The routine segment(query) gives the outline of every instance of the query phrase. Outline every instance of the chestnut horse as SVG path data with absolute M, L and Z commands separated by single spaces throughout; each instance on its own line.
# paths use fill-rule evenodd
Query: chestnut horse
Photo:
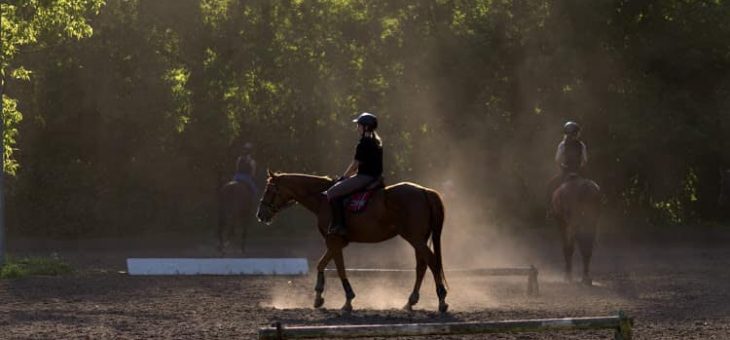
M 229 181 L 220 188 L 219 195 L 218 228 L 218 249 L 221 256 L 225 255 L 228 248 L 236 233 L 236 229 L 239 229 L 240 234 L 239 245 L 241 253 L 245 253 L 245 245 L 248 226 L 254 222 L 253 214 L 255 207 L 255 189 L 243 182 Z
M 351 302 L 355 295 L 347 279 L 342 250 L 350 242 L 376 243 L 390 239 L 398 235 L 405 239 L 415 250 L 416 266 L 416 280 L 411 294 L 404 308 L 410 311 L 419 299 L 419 292 L 427 265 L 433 274 L 439 303 L 439 311 L 444 312 L 449 308 L 445 300 L 447 292 L 442 262 L 440 237 L 444 219 L 444 208 L 440 196 L 436 191 L 411 183 L 399 183 L 377 191 L 371 196 L 370 201 L 364 210 L 355 214 L 346 213 L 347 236 L 343 237 L 326 234 L 331 216 L 330 206 L 322 193 L 333 185 L 334 181 L 330 178 L 299 174 L 274 174 L 269 171 L 267 184 L 256 215 L 261 222 L 270 223 L 275 214 L 292 203 L 297 202 L 316 215 L 318 230 L 326 242 L 327 249 L 318 262 L 314 307 L 319 308 L 325 303 L 322 294 L 325 286 L 324 271 L 329 261 L 333 258 L 345 292 L 346 301 L 342 309 L 346 311 L 352 311 Z M 426 243 L 430 236 L 433 243 L 433 253 Z
M 582 257 L 583 269 L 582 284 L 592 285 L 592 280 L 589 274 L 589 268 L 596 235 L 596 226 L 600 211 L 600 188 L 595 182 L 575 175 L 570 175 L 567 180 L 558 187 L 552 194 L 553 213 L 561 232 L 565 265 L 565 280 L 572 281 L 572 258 L 576 240 Z

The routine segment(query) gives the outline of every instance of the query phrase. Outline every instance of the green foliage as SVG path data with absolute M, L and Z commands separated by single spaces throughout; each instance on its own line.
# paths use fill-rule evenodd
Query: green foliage
M 551 159 L 565 119 L 581 121 L 590 156 L 588 174 L 603 187 L 609 207 L 627 217 L 662 223 L 683 223 L 718 217 L 718 169 L 730 166 L 730 44 L 730 4 L 726 1 L 481 1 L 358 1 L 110 0 L 101 8 L 102 1 L 17 1 L 3 7 L 3 56 L 3 74 L 11 75 L 12 93 L 3 94 L 7 158 L 16 144 L 19 164 L 11 162 L 7 171 L 17 170 L 9 200 L 11 218 L 22 232 L 67 237 L 95 234 L 136 235 L 150 229 L 212 228 L 215 222 L 216 188 L 231 177 L 236 156 L 244 142 L 253 141 L 260 169 L 337 174 L 350 159 L 356 138 L 350 119 L 365 110 L 381 116 L 388 181 L 411 180 L 440 188 L 448 179 L 466 192 L 462 196 L 490 202 L 488 218 L 529 218 L 542 208 L 545 183 L 556 170 Z M 48 37 L 60 34 L 67 39 L 62 43 Z
M 0 63 L 2 79 L 2 91 L 3 106 L 2 115 L 4 126 L 2 139 L 4 147 L 4 172 L 14 175 L 19 163 L 13 159 L 13 148 L 17 132 L 17 123 L 22 119 L 22 115 L 17 109 L 16 100 L 6 95 L 9 80 L 13 79 L 29 81 L 32 73 L 23 66 L 15 63 L 15 57 L 25 49 L 32 47 L 41 49 L 61 41 L 66 38 L 81 39 L 92 35 L 93 30 L 86 20 L 90 14 L 98 13 L 105 0 L 54 0 L 48 1 L 36 0 L 2 1 L 0 5 L 2 27 Z M 10 79 L 5 78 L 8 74 Z
M 4 171 L 9 174 L 15 174 L 18 168 L 18 162 L 13 157 L 13 150 L 12 146 L 15 145 L 18 132 L 17 125 L 22 119 L 22 115 L 17 109 L 17 100 L 11 98 L 3 94 L 2 99 L 3 147 L 3 156 Z
M 71 273 L 73 269 L 69 264 L 56 257 L 31 257 L 14 259 L 11 256 L 1 268 L 0 266 L 0 279 L 13 279 L 39 275 L 52 276 L 58 276 Z

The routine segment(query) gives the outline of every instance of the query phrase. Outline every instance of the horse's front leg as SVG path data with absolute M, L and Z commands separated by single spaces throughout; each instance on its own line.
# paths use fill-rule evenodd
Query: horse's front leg
M 245 209 L 240 212 L 240 218 L 239 222 L 241 230 L 240 245 L 240 250 L 243 256 L 246 252 L 246 243 L 248 227 L 250 224 L 251 218 L 249 217 L 253 214 L 249 214 Z
M 355 294 L 347 278 L 342 251 L 342 248 L 334 250 L 334 258 L 338 274 L 341 280 L 345 293 L 346 301 L 342 308 L 343 311 L 347 312 L 351 312 L 352 308 L 351 301 L 355 298 Z
M 595 231 L 589 231 L 587 232 L 582 232 L 578 237 L 578 244 L 582 257 L 583 271 L 582 282 L 584 285 L 591 286 L 592 284 L 592 279 L 589 272 L 595 238 Z
M 324 303 L 323 293 L 325 285 L 325 279 L 324 272 L 327 265 L 333 256 L 333 252 L 328 248 L 322 256 L 319 261 L 317 267 L 317 280 L 315 286 L 315 290 L 316 294 L 314 302 L 314 308 L 320 308 Z
M 567 283 L 572 281 L 572 259 L 574 251 L 575 239 L 575 235 L 572 234 L 567 225 L 563 224 L 561 227 L 563 243 L 563 252 L 565 264 L 565 274 L 564 279 Z
M 219 211 L 218 222 L 218 246 L 217 246 L 220 256 L 223 257 L 226 255 L 226 249 L 228 245 L 227 239 L 230 239 L 230 231 L 229 225 L 230 223 L 228 213 L 226 208 L 221 207 Z

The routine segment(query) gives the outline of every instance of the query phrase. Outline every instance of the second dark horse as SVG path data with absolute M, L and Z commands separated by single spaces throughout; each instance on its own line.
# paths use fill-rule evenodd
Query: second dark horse
M 248 226 L 255 222 L 254 212 L 256 199 L 254 189 L 244 182 L 230 181 L 223 185 L 219 192 L 218 233 L 218 250 L 221 256 L 224 256 L 236 234 L 238 229 L 240 236 L 238 245 L 241 253 L 245 253 L 245 245 Z
M 576 240 L 581 254 L 583 266 L 582 283 L 588 285 L 592 285 L 592 280 L 589 273 L 589 268 L 596 236 L 596 226 L 600 212 L 600 187 L 594 182 L 576 175 L 571 175 L 552 193 L 552 204 L 553 214 L 559 226 L 562 238 L 563 252 L 565 263 L 565 281 L 572 281 L 572 258 L 576 242 Z

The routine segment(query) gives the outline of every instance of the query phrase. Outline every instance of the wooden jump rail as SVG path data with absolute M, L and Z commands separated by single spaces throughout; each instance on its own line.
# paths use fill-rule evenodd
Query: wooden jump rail
M 539 296 L 538 271 L 533 265 L 528 267 L 494 268 L 460 269 L 444 270 L 450 275 L 474 275 L 497 276 L 528 276 L 527 289 L 527 294 L 530 296 Z M 349 273 L 364 273 L 368 274 L 375 273 L 412 273 L 416 271 L 413 269 L 377 269 L 355 268 L 345 269 Z M 336 269 L 327 268 L 326 272 L 336 272 Z
M 294 339 L 335 337 L 340 338 L 375 337 L 417 336 L 440 335 L 457 335 L 495 333 L 539 332 L 551 331 L 615 329 L 614 340 L 631 340 L 633 319 L 626 316 L 621 310 L 616 316 L 543 319 L 513 320 L 480 322 L 415 323 L 407 324 L 376 324 L 321 326 L 285 326 L 278 323 L 272 326 L 259 329 L 259 339 Z

